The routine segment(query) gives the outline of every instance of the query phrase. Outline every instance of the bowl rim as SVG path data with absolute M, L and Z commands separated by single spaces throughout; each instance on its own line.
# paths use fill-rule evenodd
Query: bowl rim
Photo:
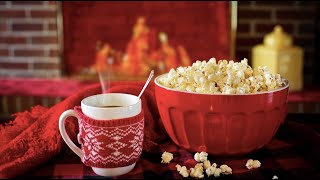
M 169 73 L 165 73 L 160 75 L 159 75 L 154 79 L 154 83 L 158 86 L 167 90 L 179 92 L 183 93 L 192 94 L 203 95 L 207 95 L 212 96 L 212 95 L 235 96 L 247 96 L 254 95 L 265 94 L 269 94 L 284 90 L 285 89 L 289 88 L 289 82 L 287 78 L 281 77 L 282 82 L 286 85 L 280 88 L 275 89 L 271 91 L 265 91 L 253 93 L 239 94 L 217 94 L 201 93 L 195 92 L 183 91 L 170 88 L 164 86 L 159 83 L 158 80 L 162 77 L 167 75 Z

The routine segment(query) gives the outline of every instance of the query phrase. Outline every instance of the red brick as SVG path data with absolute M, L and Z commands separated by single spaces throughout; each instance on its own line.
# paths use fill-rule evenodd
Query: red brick
M 271 17 L 271 12 L 267 10 L 251 10 L 247 9 L 245 10 L 239 9 L 238 12 L 238 17 L 242 19 L 270 19 Z
M 315 12 L 312 8 L 308 9 L 298 10 L 293 9 L 289 10 L 280 10 L 276 11 L 276 18 L 278 19 L 282 19 L 286 20 L 290 19 L 299 20 L 303 20 L 315 18 L 316 13 Z
M 6 22 L 2 21 L 1 23 L 0 21 L 0 31 L 7 31 L 8 29 L 8 24 Z
M 34 63 L 33 66 L 34 69 L 58 69 L 60 68 L 60 64 L 56 63 Z
M 49 5 L 54 6 L 58 5 L 57 4 L 57 2 L 55 1 L 49 1 Z
M 4 37 L 1 37 L 0 40 L 0 45 L 1 43 L 8 44 L 25 44 L 27 41 L 26 37 L 13 37 L 8 36 Z
M 26 17 L 26 12 L 23 10 L 0 10 L 0 17 L 5 18 L 17 18 Z
M 57 44 L 58 42 L 58 41 L 57 37 L 32 37 L 32 43 L 35 44 Z
M 58 57 L 60 54 L 59 50 L 50 50 L 49 55 L 51 57 Z
M 0 49 L 0 56 L 9 56 L 9 50 L 7 49 Z
M 237 32 L 244 33 L 249 33 L 250 27 L 250 25 L 248 24 L 238 23 L 237 28 Z
M 57 29 L 57 24 L 55 23 L 50 23 L 48 29 L 51 31 L 56 31 Z
M 312 24 L 308 23 L 301 23 L 303 24 L 299 24 L 298 29 L 298 33 L 301 34 L 307 34 L 305 33 L 312 34 L 316 34 L 315 24 L 311 23 Z
M 28 63 L 13 63 L 5 62 L 1 62 L 0 64 L 0 68 L 13 69 L 27 69 L 28 67 Z
M 15 56 L 44 56 L 44 51 L 42 50 L 15 50 L 14 52 Z
M 260 38 L 256 37 L 238 37 L 237 39 L 236 46 L 239 47 L 243 46 L 247 46 L 251 47 L 258 44 L 262 44 L 263 42 L 263 37 Z
M 43 3 L 43 1 L 12 1 L 11 4 L 14 5 L 42 5 Z
M 43 26 L 42 24 L 38 24 L 34 23 L 36 24 L 19 23 L 14 23 L 16 24 L 12 24 L 12 30 L 15 31 L 38 31 L 43 30 Z
M 293 34 L 294 30 L 294 25 L 292 24 L 278 24 L 280 23 L 276 24 L 277 23 L 273 24 L 269 24 L 257 23 L 255 26 L 255 32 L 262 33 L 270 33 L 275 29 L 273 28 L 277 25 L 281 25 L 283 29 L 286 33 Z
M 38 10 L 31 10 L 30 14 L 32 18 L 55 18 L 56 16 L 56 11 L 52 11 Z

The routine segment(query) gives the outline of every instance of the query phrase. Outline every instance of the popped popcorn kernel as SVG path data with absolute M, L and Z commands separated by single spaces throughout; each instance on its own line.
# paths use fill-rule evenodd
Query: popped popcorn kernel
M 217 164 L 215 163 L 212 164 L 213 167 L 217 167 Z
M 206 169 L 210 167 L 211 165 L 210 161 L 208 160 L 207 160 L 203 162 L 203 166 L 205 170 Z
M 261 166 L 261 162 L 258 160 L 254 160 L 253 163 L 253 168 L 259 168 Z
M 203 171 L 203 163 L 197 163 L 194 168 L 197 169 L 202 169 Z
M 255 168 L 259 168 L 261 166 L 261 162 L 258 160 L 249 159 L 246 164 L 246 167 L 249 169 Z
M 190 168 L 190 175 L 191 177 L 202 178 L 204 177 L 203 170 L 203 168 Z
M 176 166 L 178 172 L 180 172 L 178 173 L 184 177 L 188 177 L 189 175 L 189 170 L 187 170 L 186 166 L 182 166 L 178 164 Z
M 219 177 L 221 173 L 221 169 L 220 168 L 216 168 L 213 175 L 215 176 L 213 177 Z
M 247 169 L 252 169 L 253 167 L 253 159 L 249 159 L 246 164 L 245 167 L 246 165 Z
M 273 179 L 277 179 L 279 178 L 275 175 L 271 178 Z
M 167 76 L 159 79 L 159 83 L 166 87 L 182 91 L 202 93 L 213 94 L 246 94 L 273 90 L 282 87 L 283 83 L 280 74 L 271 74 L 266 66 L 253 69 L 248 65 L 248 60 L 245 58 L 239 62 L 223 60 L 218 61 L 214 58 L 210 58 L 208 62 L 204 60 L 194 62 L 191 66 L 185 67 L 179 67 L 176 69 L 170 69 Z
M 161 159 L 162 157 L 162 159 L 161 163 L 168 164 L 173 158 L 173 154 L 165 151 L 162 155 Z
M 232 170 L 228 165 L 224 164 L 220 166 L 221 172 L 222 174 L 227 175 L 232 174 Z
M 204 152 L 199 152 L 201 153 L 196 152 L 198 153 L 195 153 L 194 158 L 197 162 L 203 162 L 207 160 L 208 153 Z

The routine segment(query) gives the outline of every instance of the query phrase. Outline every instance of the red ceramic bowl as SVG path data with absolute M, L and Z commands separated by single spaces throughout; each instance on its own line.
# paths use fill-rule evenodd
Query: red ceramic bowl
M 270 142 L 287 115 L 287 109 L 289 82 L 284 78 L 285 86 L 274 91 L 240 95 L 212 94 L 205 94 L 185 92 L 171 89 L 163 86 L 158 83 L 158 79 L 168 74 L 164 74 L 155 78 L 155 91 L 156 99 L 161 119 L 167 132 L 173 141 L 179 146 L 194 152 L 204 151 L 211 154 L 221 156 L 241 155 L 258 150 Z

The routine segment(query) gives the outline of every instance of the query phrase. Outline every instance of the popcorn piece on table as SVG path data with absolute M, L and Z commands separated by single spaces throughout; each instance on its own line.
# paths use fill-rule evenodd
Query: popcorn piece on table
M 220 168 L 216 168 L 213 174 L 215 178 L 216 177 L 219 177 L 221 173 L 221 169 Z
M 249 169 L 255 168 L 259 168 L 261 166 L 261 162 L 258 160 L 249 159 L 246 164 L 246 167 Z
M 211 165 L 211 164 L 209 160 L 207 160 L 203 162 L 203 165 L 204 169 L 208 169 Z
M 247 169 L 252 169 L 253 167 L 253 159 L 249 159 L 246 164 L 245 167 L 246 165 Z
M 207 160 L 208 153 L 204 152 L 199 152 L 201 153 L 196 152 L 198 153 L 195 153 L 194 158 L 197 162 L 203 162 Z
M 214 173 L 216 169 L 216 167 L 211 166 L 207 168 L 206 171 L 207 176 L 209 177 L 214 174 Z
M 222 174 L 227 175 L 232 174 L 232 170 L 228 165 L 224 164 L 220 166 L 221 172 Z
M 261 166 L 261 162 L 258 160 L 254 160 L 253 163 L 253 168 L 259 168 Z
M 166 164 L 169 163 L 173 158 L 173 154 L 165 151 L 162 155 L 161 159 L 162 158 L 161 164 L 162 163 Z
M 190 168 L 190 175 L 191 177 L 202 178 L 204 177 L 203 170 L 203 168 L 198 168 L 200 167 L 196 168 L 197 167 L 193 168 Z
M 180 166 L 178 163 L 176 166 L 177 170 L 181 176 L 182 175 L 184 177 L 188 177 L 189 175 L 189 170 L 187 170 L 186 166 Z
M 273 179 L 277 179 L 279 178 L 275 175 L 271 178 Z

